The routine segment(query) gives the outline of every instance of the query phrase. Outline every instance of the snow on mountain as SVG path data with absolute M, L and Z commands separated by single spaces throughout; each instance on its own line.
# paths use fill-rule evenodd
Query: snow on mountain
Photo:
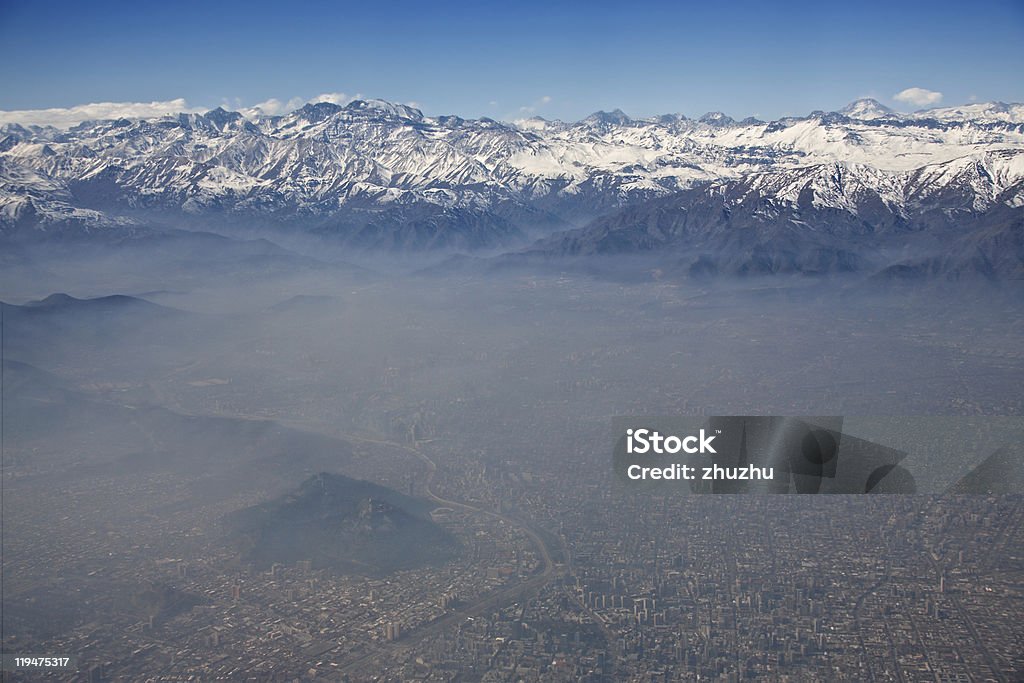
M 895 111 L 883 105 L 873 98 L 863 98 L 855 101 L 840 109 L 838 113 L 843 114 L 853 119 L 868 120 L 898 116 Z
M 286 115 L 248 117 L 219 108 L 206 113 L 85 122 L 67 130 L 10 124 L 0 127 L 0 232 L 80 221 L 99 227 L 147 219 L 286 223 L 344 235 L 359 243 L 391 243 L 385 234 L 403 221 L 423 229 L 413 241 L 487 247 L 521 237 L 539 224 L 551 229 L 593 218 L 602 212 L 702 185 L 748 179 L 750 189 L 794 204 L 813 195 L 813 205 L 857 213 L 868 203 L 880 202 L 900 216 L 920 210 L 949 209 L 980 212 L 999 204 L 1024 206 L 1024 104 L 986 103 L 901 114 L 865 98 L 837 111 L 765 122 L 747 118 L 739 122 L 717 111 L 693 120 L 677 114 L 636 120 L 619 111 L 596 113 L 575 124 L 532 118 L 514 123 L 450 116 L 428 117 L 413 107 L 376 100 L 357 100 L 342 106 L 327 102 L 312 103 Z M 465 239 L 452 241 L 441 233 L 461 230 Z
M 968 120 L 980 122 L 999 122 L 1019 124 L 1024 123 L 1024 104 L 1008 104 L 1000 102 L 991 102 L 987 103 L 978 103 L 959 106 L 938 108 L 919 112 L 913 116 L 917 118 L 932 118 L 943 121 L 964 121 Z

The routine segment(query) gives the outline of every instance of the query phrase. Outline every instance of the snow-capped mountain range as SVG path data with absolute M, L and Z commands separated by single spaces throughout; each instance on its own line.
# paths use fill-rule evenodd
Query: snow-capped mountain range
M 84 122 L 67 130 L 10 124 L 0 127 L 0 234 L 16 239 L 161 225 L 261 225 L 332 235 L 354 246 L 394 248 L 451 247 L 465 249 L 510 245 L 581 225 L 620 209 L 695 190 L 739 204 L 752 192 L 782 207 L 837 211 L 869 223 L 884 213 L 885 221 L 912 223 L 918 215 L 975 216 L 999 207 L 1024 208 L 1024 104 L 986 103 L 900 114 L 866 98 L 839 110 L 767 122 L 710 113 L 695 120 L 676 114 L 633 120 L 620 111 L 599 112 L 573 124 L 534 118 L 510 123 L 453 116 L 427 117 L 412 107 L 375 100 L 309 104 L 287 115 L 252 118 L 218 108 L 204 114 Z

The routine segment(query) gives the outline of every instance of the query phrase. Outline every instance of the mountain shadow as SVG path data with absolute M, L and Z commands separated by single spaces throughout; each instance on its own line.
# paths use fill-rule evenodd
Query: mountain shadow
M 271 567 L 275 563 L 290 565 L 302 560 L 310 560 L 314 568 L 324 568 L 341 573 L 379 575 L 426 565 L 444 563 L 457 555 L 458 545 L 454 537 L 429 518 L 430 504 L 376 484 L 335 474 L 321 473 L 304 481 L 296 491 L 273 500 L 229 514 L 225 520 L 227 529 L 243 562 L 249 562 L 259 569 Z

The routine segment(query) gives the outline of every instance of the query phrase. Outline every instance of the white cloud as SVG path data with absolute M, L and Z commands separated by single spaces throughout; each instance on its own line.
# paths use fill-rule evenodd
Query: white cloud
M 183 112 L 189 113 L 206 111 L 208 108 L 191 107 L 183 97 L 171 100 L 145 103 L 123 102 L 108 102 L 84 104 L 71 107 L 28 110 L 16 110 L 0 111 L 0 124 L 9 123 L 18 123 L 28 125 L 48 125 L 60 128 L 67 128 L 87 120 L 94 120 L 128 118 L 148 118 Z
M 235 109 L 241 113 L 246 117 L 252 119 L 263 115 L 272 116 L 284 114 L 303 106 L 307 101 L 302 98 L 294 97 L 285 102 L 275 98 L 271 98 L 250 107 L 239 107 L 236 105 Z
M 893 99 L 897 101 L 921 107 L 937 105 L 942 100 L 943 96 L 942 92 L 932 91 L 917 87 L 912 87 L 904 90 L 894 95 Z
M 214 107 L 192 107 L 183 97 L 170 100 L 145 103 L 121 102 L 92 103 L 63 108 L 0 111 L 0 125 L 7 123 L 18 123 L 26 125 L 49 125 L 59 128 L 67 128 L 87 120 L 99 120 L 123 118 L 151 118 L 180 113 L 204 113 Z M 339 92 L 327 92 L 311 98 L 295 97 L 285 100 L 270 98 L 251 106 L 243 106 L 239 99 L 223 99 L 220 105 L 227 109 L 237 111 L 251 119 L 261 116 L 273 116 L 286 114 L 299 108 L 308 103 L 328 102 L 343 106 L 363 96 L 358 93 L 353 96 Z M 409 106 L 419 106 L 413 102 Z
M 532 114 L 536 112 L 545 105 L 550 104 L 554 99 L 550 96 L 545 95 L 530 105 L 524 105 L 519 108 L 519 112 L 526 114 Z
M 238 111 L 248 118 L 252 119 L 261 116 L 274 116 L 286 114 L 300 108 L 306 104 L 313 104 L 325 102 L 343 106 L 361 97 L 358 93 L 354 96 L 339 92 L 323 93 L 311 98 L 293 97 L 285 101 L 275 98 L 271 98 L 250 107 L 235 107 Z
M 323 93 L 309 100 L 308 102 L 313 104 L 323 102 L 328 102 L 334 104 L 344 106 L 359 96 L 351 97 L 344 93 L 337 92 L 339 93 Z

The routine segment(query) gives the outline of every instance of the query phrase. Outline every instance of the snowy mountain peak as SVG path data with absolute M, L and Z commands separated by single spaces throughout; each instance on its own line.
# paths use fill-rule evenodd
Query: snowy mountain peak
M 222 107 L 218 107 L 208 112 L 204 116 L 207 120 L 214 124 L 218 129 L 223 130 L 230 126 L 236 125 L 240 122 L 244 121 L 244 117 L 239 112 L 226 110 Z
M 852 102 L 841 109 L 837 112 L 854 119 L 868 120 L 898 116 L 895 111 L 872 98 L 862 98 Z
M 1018 124 L 1024 123 L 1024 104 L 1018 103 L 1005 103 L 996 101 L 938 108 L 929 110 L 921 113 L 937 120 L 950 121 L 968 120 L 993 121 Z
M 750 118 L 738 122 L 717 111 L 693 121 L 679 114 L 632 119 L 620 110 L 596 113 L 576 123 L 534 118 L 512 123 L 452 116 L 425 116 L 414 107 L 377 100 L 357 100 L 344 104 L 313 102 L 287 115 L 251 118 L 219 108 L 205 113 L 85 122 L 65 130 L 7 123 L 0 130 L 0 234 L 15 227 L 131 224 L 139 216 L 213 224 L 293 221 L 305 229 L 343 231 L 369 243 L 386 243 L 396 225 L 419 225 L 416 240 L 446 239 L 441 226 L 457 224 L 482 243 L 507 235 L 585 219 L 613 209 L 702 186 L 732 182 L 796 206 L 829 207 L 858 215 L 876 201 L 898 214 L 951 203 L 973 212 L 1024 203 L 1024 105 L 981 103 L 900 116 L 873 100 L 860 100 L 837 112 L 763 122 Z
M 587 126 L 591 128 L 601 125 L 593 122 L 582 122 L 578 124 L 567 124 L 558 120 L 548 120 L 539 116 L 533 116 L 526 119 L 518 119 L 511 122 L 515 127 L 523 131 L 533 131 L 550 134 L 562 131 L 573 125 Z M 506 125 L 499 122 L 492 122 L 496 125 Z M 490 121 L 490 119 L 481 119 L 481 121 Z
M 346 110 L 355 111 L 380 112 L 390 115 L 394 117 L 418 121 L 423 119 L 422 111 L 407 105 L 393 103 L 378 99 L 371 99 L 369 100 L 355 100 L 346 105 Z
M 735 120 L 722 112 L 718 111 L 714 111 L 706 113 L 697 120 L 702 123 L 714 126 L 729 126 L 735 124 Z
M 613 125 L 624 125 L 633 121 L 622 110 L 618 108 L 610 112 L 603 111 L 598 111 L 585 118 L 584 122 Z
M 308 103 L 294 113 L 295 115 L 311 123 L 317 123 L 326 119 L 343 110 L 343 108 L 336 104 L 328 102 Z

